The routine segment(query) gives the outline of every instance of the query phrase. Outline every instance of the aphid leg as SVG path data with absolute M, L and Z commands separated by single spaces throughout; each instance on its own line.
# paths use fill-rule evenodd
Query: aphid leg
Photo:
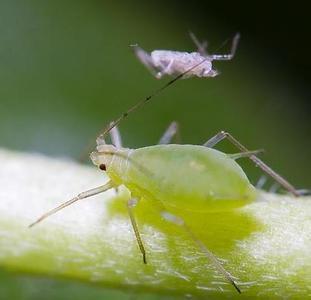
M 75 197 L 70 200 L 65 202 L 57 207 L 51 210 L 44 214 L 34 222 L 28 226 L 30 227 L 28 228 L 32 227 L 45 219 L 66 207 L 78 201 L 98 194 L 106 191 L 114 187 L 114 182 L 110 181 L 104 185 L 97 187 L 81 193 L 79 194 Z
M 196 46 L 199 53 L 203 56 L 208 56 L 207 49 L 208 44 L 206 40 L 201 43 L 200 42 L 196 36 L 190 31 L 189 30 L 189 34 L 191 39 Z
M 280 187 L 279 183 L 276 182 L 270 186 L 269 191 L 271 193 L 276 193 Z
M 133 229 L 135 234 L 138 245 L 143 257 L 143 263 L 146 264 L 147 264 L 146 256 L 146 252 L 140 235 L 136 220 L 133 212 L 133 208 L 137 205 L 137 199 L 133 198 L 132 198 L 128 200 L 127 205 L 128 211 Z
M 257 189 L 262 189 L 263 187 L 267 181 L 267 176 L 263 175 L 261 176 L 260 177 L 255 186 L 256 186 Z
M 206 256 L 213 264 L 219 273 L 221 273 L 233 286 L 240 294 L 242 292 L 241 291 L 237 285 L 233 278 L 228 271 L 225 270 L 225 269 L 214 254 L 208 250 L 206 246 L 197 238 L 193 232 L 187 225 L 182 218 L 181 218 L 170 213 L 166 211 L 162 211 L 160 215 L 164 218 L 163 219 L 174 224 L 182 227 L 186 231 L 190 238 L 194 241 L 197 246 Z
M 240 35 L 238 32 L 234 37 L 232 42 L 231 49 L 230 53 L 228 54 L 221 55 L 217 54 L 209 55 L 207 56 L 212 60 L 219 60 L 223 61 L 225 60 L 229 60 L 233 59 L 234 56 L 237 48 L 240 37 Z
M 173 121 L 166 130 L 160 139 L 158 143 L 159 144 L 169 144 L 172 140 L 174 136 L 178 143 L 180 141 L 180 137 L 179 124 L 175 121 Z
M 154 64 L 152 59 L 149 53 L 144 50 L 137 45 L 131 45 L 132 49 L 133 49 L 135 54 L 140 61 L 144 64 L 151 73 L 153 76 L 157 77 L 157 75 L 158 71 Z
M 300 194 L 288 181 L 277 173 L 267 165 L 261 160 L 254 155 L 249 156 L 249 158 L 259 167 L 267 174 L 270 176 L 277 182 L 287 190 L 295 196 L 299 196 Z M 234 145 L 239 149 L 244 152 L 248 152 L 249 150 L 237 140 L 229 133 L 224 131 L 221 131 L 205 143 L 203 145 L 211 148 L 221 141 L 226 138 Z
M 164 67 L 164 69 L 158 72 L 157 71 L 156 77 L 157 79 L 161 79 L 164 75 L 172 73 L 171 72 L 171 68 L 174 62 L 174 59 L 171 59 L 166 67 Z

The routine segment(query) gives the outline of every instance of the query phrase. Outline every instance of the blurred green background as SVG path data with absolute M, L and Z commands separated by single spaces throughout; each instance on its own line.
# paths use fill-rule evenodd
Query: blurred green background
M 211 53 L 239 30 L 242 36 L 236 58 L 231 62 L 217 62 L 216 67 L 222 74 L 214 79 L 191 79 L 178 82 L 122 123 L 120 127 L 125 145 L 132 147 L 138 147 L 155 144 L 172 119 L 180 123 L 183 143 L 201 144 L 220 130 L 224 129 L 230 132 L 251 149 L 263 148 L 267 151 L 262 158 L 297 187 L 310 187 L 309 164 L 311 126 L 309 118 L 311 109 L 309 98 L 310 66 L 308 38 L 310 34 L 307 24 L 307 9 L 295 2 L 295 6 L 262 1 L 248 5 L 225 1 L 218 3 L 207 1 L 113 1 L 10 1 L 0 0 L 0 147 L 77 159 L 87 145 L 107 123 L 117 117 L 130 106 L 164 84 L 167 79 L 157 82 L 137 60 L 128 46 L 137 43 L 146 50 L 163 49 L 193 51 L 195 48 L 188 35 L 188 30 L 192 31 L 201 39 L 208 39 Z M 48 299 L 68 299 L 74 290 L 81 291 L 73 295 L 75 299 L 97 299 L 111 295 L 118 298 L 129 296 L 75 283 L 21 277 L 0 271 L 0 299 L 41 299 L 43 294 Z M 254 183 L 261 173 L 248 162 L 241 163 Z M 218 148 L 231 152 L 237 151 L 225 142 Z M 224 53 L 228 51 L 228 44 L 217 51 Z

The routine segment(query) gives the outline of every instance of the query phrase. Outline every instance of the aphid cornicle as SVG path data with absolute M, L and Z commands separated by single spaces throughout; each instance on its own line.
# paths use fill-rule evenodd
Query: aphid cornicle
M 182 227 L 197 246 L 206 256 L 215 267 L 234 287 L 240 294 L 240 290 L 234 279 L 218 260 L 196 236 L 191 228 L 191 224 L 186 224 L 182 218 L 170 212 L 169 207 L 176 207 L 185 211 L 198 211 L 202 212 L 232 210 L 242 206 L 254 200 L 256 196 L 256 190 L 250 182 L 242 169 L 235 160 L 242 157 L 248 157 L 259 167 L 293 195 L 299 196 L 299 192 L 288 182 L 269 167 L 255 155 L 259 151 L 250 151 L 245 147 L 229 133 L 221 131 L 201 146 L 195 145 L 185 145 L 169 144 L 178 131 L 177 123 L 172 123 L 161 138 L 158 145 L 135 149 L 122 148 L 120 135 L 116 126 L 132 112 L 144 105 L 153 97 L 185 75 L 189 74 L 205 62 L 201 60 L 196 65 L 192 66 L 149 96 L 131 107 L 117 119 L 109 124 L 104 131 L 97 139 L 97 148 L 91 155 L 92 162 L 101 170 L 107 173 L 110 179 L 106 184 L 81 193 L 72 199 L 64 203 L 41 216 L 38 220 L 31 224 L 30 227 L 40 222 L 51 215 L 79 200 L 84 199 L 122 185 L 126 186 L 131 193 L 131 197 L 127 203 L 128 211 L 133 229 L 138 245 L 143 257 L 143 262 L 147 263 L 145 248 L 139 232 L 133 209 L 138 203 L 140 199 L 145 199 L 157 208 L 162 218 L 167 221 Z M 212 149 L 216 144 L 226 138 L 242 152 L 231 155 Z M 112 139 L 112 144 L 106 144 L 104 137 L 109 132 Z

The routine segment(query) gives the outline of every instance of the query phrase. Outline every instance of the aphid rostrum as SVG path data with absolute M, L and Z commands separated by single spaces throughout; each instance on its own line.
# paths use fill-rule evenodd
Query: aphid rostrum
M 240 36 L 238 32 L 232 40 L 231 50 L 229 54 L 208 54 L 207 49 L 207 42 L 200 43 L 193 33 L 189 34 L 198 49 L 196 52 L 190 52 L 166 50 L 153 50 L 150 54 L 137 45 L 132 46 L 137 57 L 155 77 L 159 79 L 166 75 L 170 75 L 177 76 L 185 72 L 198 63 L 203 62 L 197 68 L 193 69 L 183 76 L 183 78 L 187 78 L 195 76 L 198 77 L 216 77 L 219 73 L 217 70 L 213 69 L 212 62 L 217 60 L 226 61 L 230 60 L 234 57 Z
M 120 186 L 125 185 L 131 193 L 131 198 L 126 202 L 131 222 L 144 263 L 147 263 L 146 252 L 144 246 L 134 214 L 134 207 L 138 204 L 140 199 L 145 199 L 158 209 L 160 215 L 164 220 L 181 227 L 186 231 L 189 237 L 206 256 L 224 278 L 234 286 L 240 294 L 240 289 L 234 279 L 218 260 L 198 238 L 191 228 L 191 224 L 186 224 L 181 217 L 170 212 L 170 207 L 177 207 L 185 211 L 189 210 L 212 211 L 232 210 L 247 204 L 255 199 L 257 193 L 255 188 L 249 181 L 245 173 L 235 160 L 241 157 L 249 157 L 258 166 L 292 194 L 299 197 L 299 193 L 293 186 L 264 163 L 255 154 L 259 151 L 250 151 L 227 132 L 221 131 L 202 145 L 184 145 L 170 144 L 171 139 L 176 135 L 178 128 L 176 123 L 172 123 L 162 137 L 158 145 L 134 149 L 123 148 L 120 137 L 116 126 L 131 113 L 146 103 L 155 95 L 203 63 L 202 61 L 175 78 L 151 95 L 136 104 L 107 126 L 103 133 L 97 139 L 96 151 L 91 153 L 92 162 L 101 170 L 107 173 L 110 179 L 106 184 L 81 193 L 72 199 L 44 214 L 36 221 L 29 226 L 31 227 L 60 210 L 78 201 Z M 242 152 L 230 155 L 211 148 L 225 138 L 234 144 Z M 106 144 L 104 138 L 107 133 L 111 134 L 113 144 Z

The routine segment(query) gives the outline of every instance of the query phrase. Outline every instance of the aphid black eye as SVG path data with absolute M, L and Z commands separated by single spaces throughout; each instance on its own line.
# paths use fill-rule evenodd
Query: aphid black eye
M 100 164 L 99 167 L 100 170 L 106 171 L 106 165 L 104 164 Z

